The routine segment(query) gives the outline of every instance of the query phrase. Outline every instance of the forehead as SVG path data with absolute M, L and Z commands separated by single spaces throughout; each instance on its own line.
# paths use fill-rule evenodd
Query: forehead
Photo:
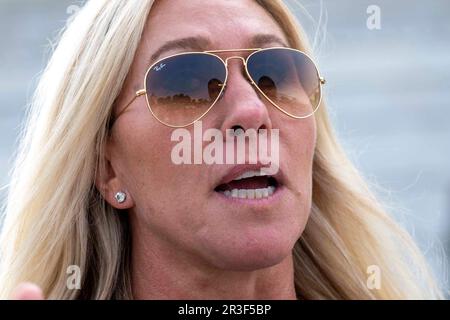
M 247 47 L 256 35 L 273 35 L 287 42 L 286 38 L 281 28 L 267 11 L 253 0 L 166 0 L 158 0 L 155 4 L 150 13 L 148 22 L 144 36 L 148 47 L 148 52 L 152 53 L 165 43 L 179 39 L 186 38 L 199 37 L 210 40 L 204 44 L 205 50 L 241 48 Z

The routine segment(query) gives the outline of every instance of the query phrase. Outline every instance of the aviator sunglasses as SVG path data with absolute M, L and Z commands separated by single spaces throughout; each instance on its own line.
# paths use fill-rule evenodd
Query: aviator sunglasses
M 321 77 L 314 61 L 302 51 L 285 47 L 261 48 L 250 49 L 220 50 L 197 52 L 186 52 L 173 55 L 160 59 L 149 67 L 144 78 L 144 88 L 136 92 L 134 97 L 115 118 L 116 119 L 139 97 L 145 95 L 148 107 L 153 116 L 161 123 L 167 126 L 175 128 L 186 127 L 201 119 L 209 112 L 225 92 L 227 86 L 228 70 L 228 61 L 232 59 L 240 59 L 243 63 L 246 75 L 249 81 L 262 96 L 283 113 L 293 118 L 300 119 L 313 115 L 320 105 L 322 94 L 322 87 L 325 83 L 325 79 Z M 228 52 L 251 52 L 246 58 L 239 56 L 233 56 L 223 59 L 215 54 Z

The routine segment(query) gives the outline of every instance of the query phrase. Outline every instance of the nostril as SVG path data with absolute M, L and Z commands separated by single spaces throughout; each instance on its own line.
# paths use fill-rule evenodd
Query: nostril
M 236 135 L 238 135 L 245 131 L 243 127 L 239 125 L 236 125 L 231 128 L 232 132 Z M 258 131 L 263 130 L 267 130 L 267 126 L 265 125 L 261 125 L 258 129 Z
M 231 128 L 231 132 L 233 136 L 238 136 L 244 133 L 245 131 L 243 127 L 239 125 L 236 125 Z

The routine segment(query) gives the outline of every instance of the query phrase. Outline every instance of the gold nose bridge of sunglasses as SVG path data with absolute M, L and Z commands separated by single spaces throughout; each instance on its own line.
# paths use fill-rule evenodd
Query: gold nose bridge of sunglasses
M 221 61 L 224 61 L 224 63 L 228 71 L 228 61 L 231 60 L 235 59 L 240 60 L 242 61 L 244 68 L 246 71 L 245 75 L 251 84 L 256 86 L 256 84 L 253 80 L 248 74 L 247 67 L 247 61 L 244 57 L 240 56 L 232 56 Z M 225 84 L 218 84 L 219 87 L 224 87 L 224 91 L 225 90 L 227 86 L 227 82 L 223 83 Z M 223 94 L 225 92 L 222 92 L 222 96 Z

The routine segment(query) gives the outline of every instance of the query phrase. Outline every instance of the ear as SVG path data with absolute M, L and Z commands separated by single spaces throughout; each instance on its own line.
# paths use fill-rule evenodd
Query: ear
M 95 182 L 96 187 L 101 194 L 104 199 L 113 207 L 117 209 L 128 209 L 135 206 L 134 201 L 130 193 L 126 188 L 124 184 L 116 174 L 116 173 L 111 162 L 111 158 L 110 145 L 108 140 L 103 148 L 104 152 L 100 156 L 98 169 L 96 173 Z M 118 191 L 124 192 L 126 194 L 126 198 L 124 202 L 120 203 L 116 200 L 115 196 Z

